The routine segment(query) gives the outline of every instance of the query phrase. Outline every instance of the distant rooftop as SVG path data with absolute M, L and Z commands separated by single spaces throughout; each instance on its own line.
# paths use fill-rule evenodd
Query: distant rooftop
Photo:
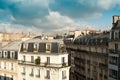
M 6 46 L 2 47 L 2 50 L 15 50 L 15 51 L 19 50 L 20 46 L 21 40 L 16 40 L 9 42 Z

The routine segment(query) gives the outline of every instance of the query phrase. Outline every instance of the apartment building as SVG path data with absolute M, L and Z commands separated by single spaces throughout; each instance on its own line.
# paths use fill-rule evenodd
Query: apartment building
M 62 40 L 61 39 L 57 40 L 59 39 L 43 39 L 43 40 L 36 37 L 37 38 L 33 38 L 26 41 L 22 42 L 20 50 L 18 56 L 18 75 L 19 79 L 17 80 L 29 80 L 27 79 L 32 80 L 69 80 L 69 71 L 70 67 L 68 65 L 68 55 L 65 50 L 65 45 L 64 45 Z
M 120 80 L 120 16 L 115 15 L 114 17 L 113 15 L 113 26 L 111 30 L 110 29 L 110 34 L 109 49 L 109 66 L 108 64 L 109 72 L 109 80 Z
M 18 80 L 18 73 L 17 75 L 18 69 L 17 63 L 18 55 L 18 51 L 20 46 L 21 40 L 17 40 L 13 41 L 9 43 L 7 43 L 9 44 L 3 47 L 2 48 L 1 50 L 0 48 L 0 80 Z
M 70 55 L 69 60 L 71 60 L 69 64 L 71 65 L 70 74 L 71 75 L 70 78 L 72 80 L 108 80 L 108 46 L 109 32 L 105 32 L 101 33 L 91 33 L 86 35 L 78 36 L 73 42 L 67 41 L 65 41 L 65 42 L 67 48 L 67 50 Z
M 73 39 L 66 37 L 64 40 L 65 46 L 66 44 L 67 51 L 69 54 L 69 65 L 71 65 L 70 74 L 70 80 L 120 80 L 120 72 L 119 65 L 120 57 L 119 53 L 120 49 L 119 43 L 120 35 L 120 16 L 115 15 L 114 17 L 113 15 L 113 25 L 110 31 L 105 31 L 101 33 L 92 32 L 92 33 L 81 35 L 74 39 L 72 38 Z

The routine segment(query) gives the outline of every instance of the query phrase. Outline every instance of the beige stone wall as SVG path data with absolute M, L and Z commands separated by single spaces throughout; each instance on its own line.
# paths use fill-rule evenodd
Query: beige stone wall
M 15 60 L 8 60 L 7 58 L 5 61 L 4 59 L 2 60 L 2 59 L 0 59 L 0 75 L 5 76 L 6 75 L 6 77 L 12 78 L 13 77 L 13 80 L 18 80 L 18 75 L 17 72 L 18 72 L 18 69 L 17 68 L 18 68 L 17 60 L 15 61 Z M 13 67 L 10 65 L 13 64 Z M 6 63 L 6 64 L 5 64 Z M 5 66 L 6 65 L 6 66 Z

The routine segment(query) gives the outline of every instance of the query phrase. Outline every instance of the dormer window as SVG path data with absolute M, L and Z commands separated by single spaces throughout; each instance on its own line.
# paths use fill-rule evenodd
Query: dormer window
M 4 58 L 7 58 L 7 51 L 4 51 Z
M 48 43 L 46 45 L 46 51 L 51 51 L 51 45 L 52 44 Z
M 15 52 L 13 51 L 11 51 L 10 55 L 11 59 L 14 59 L 15 57 Z
M 27 51 L 27 44 L 23 44 L 23 51 Z
M 37 51 L 38 49 L 38 45 L 36 44 L 34 44 L 34 51 Z

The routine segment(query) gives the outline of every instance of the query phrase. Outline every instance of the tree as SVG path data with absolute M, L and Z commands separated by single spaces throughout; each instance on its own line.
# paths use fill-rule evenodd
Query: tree
M 35 64 L 38 65 L 40 64 L 40 57 L 37 57 L 35 60 Z

